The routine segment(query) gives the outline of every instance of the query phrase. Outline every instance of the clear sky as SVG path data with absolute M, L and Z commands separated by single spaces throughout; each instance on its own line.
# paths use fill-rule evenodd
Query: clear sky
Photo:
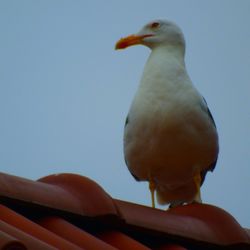
M 72 172 L 87 176 L 100 184 L 112 197 L 150 206 L 150 196 L 146 183 L 137 183 L 131 176 L 124 163 L 122 145 L 124 121 L 150 51 L 146 47 L 138 46 L 122 51 L 114 51 L 115 42 L 121 37 L 136 32 L 147 22 L 156 18 L 170 19 L 178 24 L 183 30 L 187 42 L 186 57 L 187 69 L 195 85 L 205 97 L 216 122 L 220 138 L 220 154 L 216 169 L 212 174 L 208 174 L 202 192 L 204 202 L 216 205 L 228 211 L 245 227 L 250 227 L 250 100 L 249 96 L 250 90 L 250 0 L 213 0 L 209 1 L 191 0 L 120 1 L 116 0 L 103 1 L 25 0 L 0 1 L 0 28 L 1 32 L 0 49 L 0 171 L 32 179 L 36 179 L 53 173 Z

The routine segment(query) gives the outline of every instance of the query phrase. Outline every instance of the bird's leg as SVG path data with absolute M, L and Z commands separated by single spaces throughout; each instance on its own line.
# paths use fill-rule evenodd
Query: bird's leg
M 155 183 L 152 179 L 151 177 L 149 180 L 149 188 L 151 195 L 152 207 L 155 208 L 155 191 L 156 187 L 155 189 Z
M 198 203 L 202 203 L 200 190 L 201 180 L 201 176 L 199 171 L 194 177 L 194 181 L 196 188 L 197 191 L 195 196 L 194 201 Z

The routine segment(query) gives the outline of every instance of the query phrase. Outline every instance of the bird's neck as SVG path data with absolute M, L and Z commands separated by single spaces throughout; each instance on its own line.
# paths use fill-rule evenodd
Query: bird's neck
M 150 84 L 158 85 L 166 85 L 171 87 L 171 85 L 176 86 L 179 82 L 183 82 L 183 78 L 189 79 L 185 68 L 184 55 L 184 50 L 178 47 L 164 46 L 160 46 L 162 47 L 157 47 L 153 49 L 151 53 L 145 66 L 143 76 L 141 80 L 141 85 L 146 85 Z M 165 86 L 160 86 L 163 87 Z
M 154 65 L 162 69 L 166 70 L 175 68 L 178 69 L 185 69 L 184 54 L 184 50 L 180 47 L 179 47 L 167 45 L 166 46 L 162 46 L 154 48 L 151 52 L 150 56 L 149 56 L 147 64 L 150 64 L 151 68 Z

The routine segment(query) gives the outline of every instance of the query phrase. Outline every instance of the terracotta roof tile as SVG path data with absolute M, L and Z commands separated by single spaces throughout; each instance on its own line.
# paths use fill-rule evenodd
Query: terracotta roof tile
M 102 249 L 106 250 L 119 249 L 143 249 L 174 250 L 197 249 L 250 249 L 250 240 L 249 231 L 241 227 L 233 217 L 225 211 L 212 205 L 202 204 L 195 204 L 179 207 L 165 211 L 123 201 L 112 198 L 95 182 L 85 177 L 73 174 L 66 174 L 52 175 L 33 181 L 1 173 L 0 178 L 0 249 Z
M 69 241 L 78 246 L 85 249 L 100 250 L 100 249 L 105 250 L 113 250 L 117 249 L 115 248 L 101 240 L 100 240 L 96 237 L 77 227 L 59 217 L 47 217 L 45 218 L 40 220 L 38 223 L 47 229 L 61 237 L 68 240 Z
M 205 204 L 191 204 L 187 206 L 181 206 L 165 211 L 161 210 L 157 210 L 143 206 L 123 201 L 116 200 L 116 203 L 122 215 L 126 222 L 130 227 L 142 230 L 149 233 L 153 231 L 155 234 L 164 235 L 169 239 L 173 238 L 173 239 L 181 237 L 182 240 L 199 242 L 200 241 L 206 242 L 208 245 L 221 246 L 234 245 L 240 242 L 249 243 L 249 236 L 232 216 L 225 211 L 217 207 Z
M 83 215 L 92 216 L 99 216 L 103 215 L 112 214 L 116 215 L 117 211 L 112 199 L 100 186 L 93 181 L 86 177 L 74 174 L 61 174 L 57 175 L 52 175 L 39 179 L 38 181 L 44 184 L 48 185 L 54 189 L 60 189 L 64 192 L 60 195 L 62 195 L 65 209 L 65 211 L 71 199 L 74 199 L 74 204 L 77 205 L 77 210 L 75 213 Z M 70 209 L 69 211 L 74 211 Z
M 249 237 L 250 239 L 250 229 L 245 229 Z
M 105 231 L 103 232 L 98 234 L 98 237 L 105 241 L 106 242 L 119 249 L 124 250 L 130 249 L 137 250 L 150 250 L 150 248 L 149 248 L 137 241 L 126 235 L 125 234 L 118 231 Z
M 188 249 L 177 245 L 171 244 L 168 245 L 165 245 L 157 249 L 158 250 L 186 250 Z
M 0 224 L 0 249 L 18 249 L 22 250 L 23 249 L 27 249 L 22 242 L 14 237 L 10 234 L 7 234 L 8 229 L 5 228 L 5 226 L 0 223 L 1 225 Z M 2 229 L 3 227 L 3 230 L 1 230 Z
M 61 249 L 76 249 L 74 250 L 82 249 L 74 245 L 62 238 L 49 231 L 35 223 L 29 220 L 21 215 L 6 207 L 2 205 L 0 205 L 0 218 L 1 220 L 33 237 L 38 239 L 56 248 Z
M 0 235 L 1 239 L 7 235 L 13 239 L 15 239 L 14 243 L 12 239 L 11 242 L 7 242 L 6 246 L 3 240 L 0 246 L 0 249 L 12 249 L 11 247 L 13 247 L 13 249 L 32 249 L 42 250 L 46 249 L 49 250 L 53 250 L 57 249 L 53 247 L 27 233 L 9 224 L 2 221 L 0 221 Z

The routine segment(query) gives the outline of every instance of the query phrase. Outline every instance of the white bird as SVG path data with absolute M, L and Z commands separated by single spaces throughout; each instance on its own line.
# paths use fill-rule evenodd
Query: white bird
M 155 207 L 154 194 L 156 190 L 158 204 L 164 204 L 170 203 L 171 207 L 186 203 L 197 202 L 201 203 L 200 188 L 205 178 L 207 171 L 212 171 L 215 167 L 219 150 L 217 130 L 214 122 L 205 100 L 193 85 L 187 73 L 184 60 L 185 48 L 185 41 L 181 29 L 175 24 L 169 21 L 161 20 L 155 20 L 144 26 L 138 33 L 119 40 L 116 45 L 116 49 L 122 49 L 132 45 L 141 44 L 150 48 L 151 52 L 144 69 L 140 84 L 130 108 L 126 122 L 124 134 L 124 148 L 125 160 L 129 170 L 136 180 L 149 182 L 153 207 Z

